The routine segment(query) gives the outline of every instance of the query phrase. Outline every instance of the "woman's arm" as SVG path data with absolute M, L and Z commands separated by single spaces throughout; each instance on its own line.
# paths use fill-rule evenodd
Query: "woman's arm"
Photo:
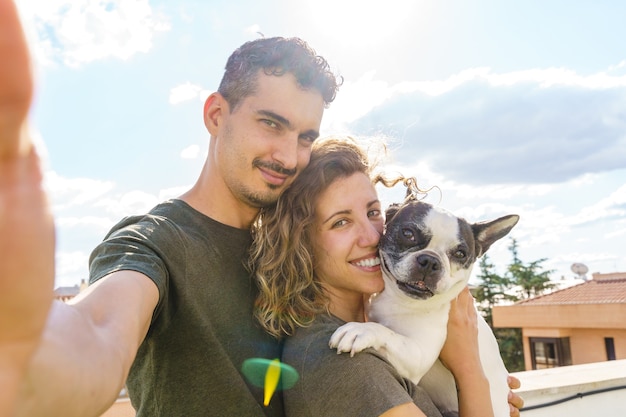
M 486 417 L 493 416 L 490 394 L 489 383 L 484 373 L 480 359 L 478 343 L 478 325 L 477 316 L 473 298 L 466 287 L 452 303 L 448 324 L 448 337 L 440 355 L 442 361 L 454 375 L 457 384 L 459 403 L 459 417 Z
M 388 410 L 378 417 L 427 417 L 417 406 L 417 405 L 411 402 L 394 407 Z

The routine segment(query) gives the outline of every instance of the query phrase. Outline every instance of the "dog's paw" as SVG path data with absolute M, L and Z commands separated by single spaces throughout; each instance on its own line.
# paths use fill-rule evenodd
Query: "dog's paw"
M 369 347 L 379 349 L 385 340 L 384 334 L 391 331 L 378 323 L 364 323 L 350 322 L 338 328 L 333 334 L 329 342 L 329 347 L 337 349 L 337 353 L 350 352 L 351 356 Z

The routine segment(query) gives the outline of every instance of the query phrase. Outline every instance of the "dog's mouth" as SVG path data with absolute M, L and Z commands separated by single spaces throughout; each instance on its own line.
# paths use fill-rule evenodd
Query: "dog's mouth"
M 428 287 L 424 281 L 403 282 L 396 280 L 397 287 L 410 296 L 414 298 L 425 299 L 432 297 L 434 294 Z
M 383 272 L 394 280 L 398 288 L 410 297 L 418 299 L 426 299 L 430 298 L 435 295 L 428 287 L 423 280 L 419 280 L 408 282 L 401 281 L 395 278 L 393 274 L 387 264 L 387 260 L 385 255 L 381 253 L 381 265 Z

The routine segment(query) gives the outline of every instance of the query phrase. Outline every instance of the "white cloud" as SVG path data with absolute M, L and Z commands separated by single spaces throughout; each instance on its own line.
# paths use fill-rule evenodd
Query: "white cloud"
M 178 197 L 190 189 L 192 185 L 185 185 L 181 186 L 173 187 L 160 190 L 158 197 L 159 201 L 163 201 L 174 198 Z
M 261 34 L 262 32 L 259 24 L 254 24 L 250 26 L 246 28 L 245 28 L 244 32 L 247 34 L 251 34 L 252 35 L 257 34 Z
M 116 185 L 111 181 L 104 181 L 86 178 L 67 178 L 60 176 L 54 171 L 46 171 L 44 180 L 46 188 L 50 195 L 54 211 L 59 211 L 74 206 L 81 206 L 96 201 L 103 196 L 110 192 Z
M 622 110 L 626 95 L 626 76 L 611 76 L 604 72 L 583 76 L 564 69 L 531 70 L 496 74 L 485 68 L 465 70 L 443 81 L 407 82 L 390 85 L 376 80 L 373 73 L 368 73 L 358 81 L 358 87 L 344 89 L 335 109 L 332 105 L 330 125 L 346 125 L 357 136 L 379 134 L 397 138 L 402 146 L 402 152 L 396 154 L 399 163 L 406 165 L 419 160 L 433 167 L 449 181 L 473 185 L 526 183 L 543 184 L 559 183 L 594 173 L 626 168 L 626 134 L 626 122 Z M 545 194 L 546 189 L 534 189 L 537 195 Z
M 626 218 L 626 185 L 623 185 L 607 197 L 590 206 L 586 207 L 578 214 L 571 219 L 571 224 L 578 225 L 597 221 L 602 219 L 622 217 L 620 218 Z
M 355 82 L 344 81 L 344 83 L 341 87 L 341 94 L 338 94 L 335 100 L 325 113 L 323 121 L 325 131 L 336 131 L 343 130 L 346 124 L 366 115 L 374 107 L 390 97 L 394 92 L 394 88 L 390 87 L 387 82 L 374 79 L 376 71 L 369 71 Z
M 81 251 L 66 251 L 64 252 L 57 252 L 55 261 L 56 277 L 56 286 L 71 286 L 77 284 L 82 279 L 88 280 L 88 276 L 79 276 L 85 272 L 85 266 L 88 265 L 89 253 Z
M 90 216 L 72 217 L 67 216 L 65 217 L 56 217 L 55 223 L 58 227 L 69 228 L 86 228 L 84 227 L 92 228 L 99 231 L 106 231 L 111 227 L 113 220 L 109 218 L 105 217 Z
M 181 151 L 181 155 L 180 153 L 181 158 L 186 159 L 197 159 L 199 155 L 200 151 L 200 147 L 199 146 L 194 144 L 189 146 Z
M 622 236 L 626 236 L 626 225 L 622 227 L 611 232 L 606 234 L 605 237 L 608 239 L 610 239 Z M 617 224 L 619 225 L 621 223 L 625 223 L 623 222 L 618 222 Z
M 186 83 L 173 87 L 170 91 L 169 99 L 169 103 L 175 105 L 187 101 L 200 97 L 203 90 L 201 86 L 186 82 Z
M 111 57 L 126 60 L 138 53 L 145 53 L 151 49 L 155 32 L 170 30 L 170 26 L 166 18 L 153 11 L 148 0 L 36 0 L 21 7 L 24 18 L 33 22 L 38 38 L 36 55 L 47 62 L 61 60 L 65 65 L 76 67 L 94 61 Z
M 126 192 L 122 195 L 109 198 L 105 198 L 98 201 L 95 205 L 104 209 L 108 213 L 117 218 L 121 218 L 128 215 L 146 213 L 157 204 L 161 201 L 156 196 L 142 191 L 135 190 Z

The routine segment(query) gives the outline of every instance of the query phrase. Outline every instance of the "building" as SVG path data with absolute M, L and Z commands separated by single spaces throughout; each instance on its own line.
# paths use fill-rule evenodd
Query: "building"
M 494 327 L 503 328 L 522 328 L 525 369 L 532 370 L 621 359 L 626 359 L 626 273 L 614 273 L 606 274 L 594 273 L 592 279 L 577 285 L 534 298 L 521 301 L 509 306 L 497 306 L 493 308 L 493 319 Z
M 65 303 L 70 300 L 76 296 L 87 287 L 85 280 L 81 280 L 80 285 L 69 286 L 65 286 L 57 287 L 54 291 L 54 298 Z

